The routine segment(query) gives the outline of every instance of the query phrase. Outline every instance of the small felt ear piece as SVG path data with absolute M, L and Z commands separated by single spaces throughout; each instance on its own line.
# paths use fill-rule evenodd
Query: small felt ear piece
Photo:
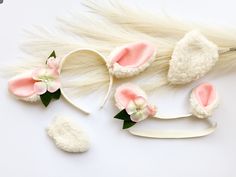
M 211 84 L 206 83 L 200 85 L 194 89 L 193 90 L 190 97 L 190 102 L 192 110 L 193 115 L 194 115 L 199 118 L 207 118 L 211 116 L 213 111 L 218 105 L 218 95 L 215 89 Z
M 140 96 L 146 99 L 147 99 L 147 95 L 146 94 L 142 89 L 135 85 L 130 83 L 127 83 L 122 85 L 117 88 L 115 93 L 114 96 L 116 104 L 117 107 L 121 110 L 125 108 L 131 99 L 132 100 L 136 98 L 136 97 L 140 97 Z
M 214 43 L 210 41 L 198 31 L 191 31 L 184 36 L 176 45 L 173 52 L 169 65 L 168 77 L 168 81 L 172 84 L 185 84 L 200 78 L 201 77 L 211 70 L 218 60 L 218 47 Z
M 47 129 L 48 136 L 52 139 L 58 148 L 64 151 L 69 152 L 74 152 L 72 153 L 79 152 L 84 152 L 88 150 L 90 145 L 90 143 L 88 137 L 78 124 L 74 122 L 68 118 L 62 117 L 57 117 L 49 126 Z
M 152 63 L 155 58 L 156 53 L 155 48 L 152 44 L 145 42 L 136 42 L 138 43 L 133 43 L 118 47 L 114 50 L 112 52 L 108 58 L 108 64 L 110 71 L 115 77 L 120 78 L 130 77 L 138 74 L 144 70 Z
M 18 75 L 12 78 L 8 81 L 8 88 L 10 92 L 11 93 L 19 99 L 21 100 L 28 101 L 32 102 L 37 101 L 39 100 L 39 96 L 35 93 L 35 89 L 34 86 L 36 82 L 33 78 L 32 80 L 32 72 L 28 72 L 20 75 Z

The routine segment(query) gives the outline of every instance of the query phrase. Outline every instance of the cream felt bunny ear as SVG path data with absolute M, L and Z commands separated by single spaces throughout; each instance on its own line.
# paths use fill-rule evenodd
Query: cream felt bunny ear
M 137 97 L 138 96 L 140 96 L 146 99 L 147 99 L 147 96 L 145 92 L 137 86 L 133 84 L 129 83 L 125 83 L 127 84 L 123 84 L 117 88 L 115 94 L 114 93 L 114 97 L 116 104 L 116 106 L 121 110 L 125 108 L 129 101 Z
M 117 88 L 115 94 L 115 99 L 116 105 L 121 111 L 113 117 L 115 118 L 123 120 L 123 129 L 127 129 L 132 134 L 138 136 L 156 138 L 190 138 L 204 136 L 208 135 L 215 131 L 217 125 L 215 122 L 207 121 L 209 127 L 205 129 L 196 131 L 180 131 L 172 130 L 174 131 L 145 130 L 141 130 L 133 128 L 129 128 L 137 123 L 146 119 L 151 118 L 161 119 L 165 120 L 169 120 L 184 118 L 190 118 L 194 116 L 198 118 L 208 118 L 216 107 L 218 102 L 218 98 L 215 90 L 213 86 L 209 84 L 202 84 L 200 85 L 192 91 L 190 102 L 193 112 L 185 115 L 169 116 L 159 116 L 156 107 L 148 103 L 146 94 L 142 89 L 135 85 L 128 83 L 129 84 L 124 84 Z
M 21 99 L 25 101 L 34 102 L 38 101 L 40 99 L 38 95 L 36 93 L 34 87 L 34 85 L 36 81 L 32 78 L 31 73 L 32 72 L 27 72 L 29 73 L 24 73 L 20 75 L 14 77 L 9 80 L 8 84 L 9 90 L 12 94 L 16 96 L 16 98 Z
M 124 78 L 133 76 L 138 74 L 143 71 L 154 61 L 156 53 L 155 47 L 151 44 L 146 42 L 137 42 L 118 47 L 113 50 L 108 58 L 108 65 L 112 74 L 113 75 L 118 78 Z
M 211 116 L 214 109 L 218 106 L 219 102 L 217 93 L 215 89 L 211 84 L 206 83 L 200 85 L 193 90 L 190 97 L 190 102 L 192 110 L 193 115 L 194 115 L 199 118 L 207 118 Z
M 189 32 L 176 44 L 171 57 L 170 62 L 168 73 L 168 81 L 172 84 L 185 84 L 193 81 L 198 79 L 203 76 L 212 69 L 218 60 L 218 47 L 214 43 L 210 41 L 198 31 Z
M 76 123 L 69 118 L 60 116 L 59 116 L 48 126 L 47 131 L 48 136 L 50 137 L 58 148 L 64 151 L 72 153 L 79 153 L 88 151 L 90 146 L 90 141 L 85 131 Z

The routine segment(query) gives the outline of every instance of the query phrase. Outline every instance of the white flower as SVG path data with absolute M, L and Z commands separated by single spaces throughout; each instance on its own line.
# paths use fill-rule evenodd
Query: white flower
M 34 70 L 32 74 L 32 78 L 36 81 L 34 84 L 34 89 L 36 94 L 41 95 L 48 91 L 51 93 L 52 93 L 58 90 L 60 87 L 59 73 L 57 70 L 48 68 L 40 68 L 35 70 Z
M 138 122 L 143 120 L 151 116 L 154 116 L 156 113 L 156 107 L 148 104 L 145 98 L 141 97 L 136 97 L 136 98 L 130 101 L 129 102 L 126 107 L 126 112 L 130 115 L 130 119 L 134 122 Z

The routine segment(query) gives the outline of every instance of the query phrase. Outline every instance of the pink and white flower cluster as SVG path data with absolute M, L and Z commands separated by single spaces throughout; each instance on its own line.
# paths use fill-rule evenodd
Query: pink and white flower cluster
M 148 104 L 147 100 L 144 98 L 140 96 L 139 96 L 134 99 L 129 101 L 125 108 L 127 113 L 130 115 L 130 119 L 135 122 L 138 122 L 143 120 L 149 117 L 153 117 L 156 113 L 157 110 L 155 106 Z
M 59 60 L 56 58 L 55 58 L 52 57 L 47 60 L 47 65 L 45 68 L 41 68 L 35 69 L 32 73 L 32 77 L 35 82 L 34 85 L 34 89 L 36 94 L 41 95 L 47 92 L 53 93 L 59 89 L 61 85 L 60 83 L 59 76 Z
M 157 112 L 157 108 L 154 106 L 148 103 L 146 94 L 142 89 L 135 85 L 130 83 L 127 83 L 122 85 L 117 88 L 114 97 L 115 97 L 116 105 L 120 110 L 121 110 L 125 109 L 128 115 L 129 114 L 130 115 L 130 119 L 134 122 L 139 122 L 149 117 L 153 117 L 156 113 Z
M 60 60 L 58 58 L 50 57 L 47 61 L 46 65 L 43 67 L 32 70 L 18 75 L 14 77 L 9 80 L 8 85 L 9 90 L 13 95 L 22 100 L 27 101 L 33 102 L 39 100 L 39 96 L 42 95 L 48 91 L 48 92 L 53 93 L 57 91 L 60 87 L 61 85 L 59 77 L 60 73 L 59 68 L 59 64 Z

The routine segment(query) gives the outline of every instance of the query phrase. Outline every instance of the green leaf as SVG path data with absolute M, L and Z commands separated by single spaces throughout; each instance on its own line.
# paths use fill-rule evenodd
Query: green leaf
M 52 94 L 51 93 L 47 91 L 47 92 L 41 95 L 40 94 L 40 98 L 45 107 L 47 107 L 51 101 L 52 99 Z
M 48 91 L 45 93 L 41 95 L 40 94 L 40 98 L 45 107 L 47 107 L 53 98 L 54 99 L 59 99 L 61 95 L 61 92 L 59 88 L 58 90 L 53 93 L 48 92 Z
M 131 127 L 136 124 L 136 122 L 130 121 L 124 121 L 123 124 L 123 129 L 127 129 Z
M 56 58 L 56 55 L 54 49 L 53 51 L 49 56 L 48 58 L 52 57 Z
M 116 115 L 113 117 L 115 118 L 127 121 L 131 121 L 130 116 L 126 111 L 124 108 L 122 111 L 121 111 Z
M 61 92 L 59 88 L 58 90 L 53 93 L 51 93 L 52 98 L 57 99 L 59 99 L 61 95 Z
M 130 119 L 130 115 L 127 113 L 125 109 L 124 109 L 121 111 L 116 115 L 113 117 L 119 119 L 124 120 L 123 125 L 123 129 L 126 129 L 131 127 L 137 123 L 135 122 L 134 122 Z

